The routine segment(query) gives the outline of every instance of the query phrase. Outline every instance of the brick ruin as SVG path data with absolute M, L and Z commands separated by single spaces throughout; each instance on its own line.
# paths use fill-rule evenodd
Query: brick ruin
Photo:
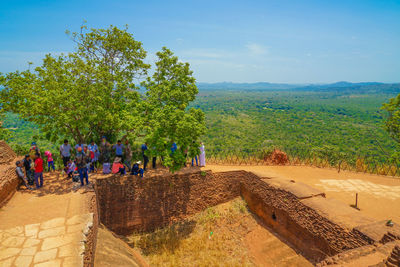
M 99 208 L 100 221 L 110 229 L 118 234 L 126 235 L 135 231 L 150 231 L 167 224 L 184 218 L 189 215 L 194 214 L 207 208 L 230 200 L 240 195 L 240 180 L 242 176 L 236 173 L 228 174 L 213 173 L 210 171 L 187 174 L 181 174 L 162 176 L 157 176 L 146 179 L 142 179 L 135 176 L 114 176 L 104 179 L 97 179 L 95 185 Z
M 7 145 L 4 141 L 0 140 L 0 207 L 2 207 L 13 195 L 16 191 L 21 181 L 18 178 L 15 172 L 15 162 L 17 161 L 15 152 Z
M 325 265 L 340 262 L 348 258 L 347 252 L 360 250 L 385 243 L 384 240 L 388 235 L 396 237 L 390 242 L 400 240 L 400 227 L 396 224 L 394 228 L 388 229 L 383 222 L 375 222 L 371 224 L 372 220 L 365 218 L 366 226 L 350 228 L 330 219 L 311 205 L 310 198 L 325 205 L 327 200 L 323 194 L 303 184 L 296 184 L 288 182 L 282 183 L 278 187 L 276 181 L 259 177 L 255 174 L 243 171 L 237 171 L 216 173 L 196 171 L 191 173 L 171 174 L 143 179 L 131 176 L 112 176 L 102 179 L 97 179 L 95 187 L 98 202 L 100 221 L 110 229 L 118 234 L 126 235 L 136 231 L 150 231 L 177 221 L 210 207 L 233 199 L 240 196 L 246 201 L 250 210 L 259 217 L 268 226 L 291 244 L 314 264 Z

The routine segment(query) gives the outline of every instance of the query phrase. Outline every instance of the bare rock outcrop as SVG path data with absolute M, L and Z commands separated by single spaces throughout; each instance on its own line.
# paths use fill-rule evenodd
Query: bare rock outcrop
M 10 148 L 6 142 L 0 140 L 0 208 L 12 197 L 21 181 L 18 178 L 15 172 L 15 168 L 16 156 L 15 152 Z
M 8 164 L 15 160 L 16 156 L 16 154 L 6 142 L 2 140 L 0 140 L 0 165 L 7 164 Z

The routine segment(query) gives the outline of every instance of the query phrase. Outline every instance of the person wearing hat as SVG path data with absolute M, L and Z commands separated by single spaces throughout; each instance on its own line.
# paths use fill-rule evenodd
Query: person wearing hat
M 76 163 L 78 170 L 79 175 L 82 187 L 84 184 L 84 177 L 86 181 L 86 185 L 88 185 L 89 184 L 88 177 L 87 163 L 88 161 L 87 155 L 82 151 L 82 147 L 77 147 Z
M 140 168 L 141 161 L 137 161 L 139 162 L 134 163 L 131 170 L 131 175 L 139 175 L 143 178 L 144 169 Z
M 34 159 L 35 158 L 37 153 L 40 153 L 40 151 L 36 143 L 37 142 L 32 142 L 31 145 L 31 147 L 29 152 L 30 158 Z
M 126 169 L 124 165 L 122 164 L 121 159 L 120 157 L 116 157 L 112 166 L 112 173 L 114 174 L 121 173 L 119 174 L 124 175 L 126 173 Z

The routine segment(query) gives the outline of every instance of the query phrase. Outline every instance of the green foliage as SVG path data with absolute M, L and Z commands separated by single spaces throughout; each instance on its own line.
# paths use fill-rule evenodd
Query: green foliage
M 4 128 L 3 123 L 4 125 L 4 116 L 5 118 L 3 111 L 2 113 L 0 109 L 0 140 L 4 140 L 7 141 L 12 137 L 11 133 L 8 129 Z
M 199 146 L 198 138 L 205 133 L 204 116 L 203 112 L 199 109 L 192 108 L 186 109 L 190 102 L 194 100 L 198 92 L 192 73 L 189 68 L 189 64 L 179 62 L 177 57 L 173 55 L 171 51 L 164 47 L 161 52 L 157 53 L 158 60 L 156 63 L 157 68 L 152 77 L 148 77 L 142 84 L 146 89 L 145 114 L 147 114 L 145 123 L 146 139 L 151 145 L 150 150 L 151 156 L 163 156 L 165 165 L 173 171 L 180 169 L 186 161 L 186 154 L 193 155 L 199 154 Z M 180 145 L 177 150 L 172 154 L 169 150 L 174 142 Z
M 185 155 L 189 150 L 192 155 L 198 153 L 198 137 L 205 133 L 204 116 L 201 110 L 187 107 L 195 98 L 198 91 L 188 63 L 180 63 L 170 50 L 164 48 L 157 54 L 158 58 L 155 71 L 151 77 L 146 76 L 150 65 L 144 63 L 146 53 L 141 42 L 135 40 L 126 28 L 122 30 L 112 26 L 106 29 L 89 29 L 84 25 L 79 33 L 69 34 L 77 46 L 75 52 L 55 57 L 50 54 L 46 55 L 41 66 L 32 71 L 18 71 L 0 75 L 0 84 L 5 88 L 0 92 L 2 110 L 19 114 L 20 118 L 38 126 L 40 135 L 55 144 L 65 137 L 71 138 L 78 142 L 87 142 L 91 139 L 99 141 L 102 135 L 114 142 L 117 138 L 129 138 L 133 140 L 139 137 L 146 137 L 152 155 L 164 156 L 164 164 L 174 171 L 182 167 L 185 160 Z M 146 91 L 144 95 L 139 94 L 139 79 L 143 79 L 142 86 Z M 178 143 L 178 150 L 174 153 L 169 152 L 173 142 Z
M 72 33 L 72 38 L 77 44 L 77 52 L 55 57 L 49 54 L 45 56 L 42 66 L 36 68 L 34 72 L 28 71 L 9 73 L 4 76 L 3 83 L 4 88 L 1 93 L 3 109 L 19 114 L 24 119 L 36 123 L 48 139 L 54 142 L 65 136 L 71 137 L 78 142 L 106 135 L 113 139 L 122 131 L 131 131 L 126 126 L 134 122 L 131 117 L 137 115 L 137 104 L 140 96 L 131 80 L 140 75 L 145 74 L 149 66 L 143 63 L 146 53 L 138 42 L 127 31 L 112 26 L 105 30 L 92 29 L 89 33 Z M 83 31 L 87 28 L 83 27 Z
M 396 142 L 400 143 L 400 94 L 395 97 L 390 99 L 388 103 L 384 103 L 382 107 L 382 109 L 387 111 L 388 115 L 388 116 L 385 122 L 385 128 L 389 134 Z
M 307 155 L 316 154 L 328 158 L 333 163 L 341 159 L 354 159 L 356 155 L 376 157 L 381 162 L 387 160 L 388 154 L 392 154 L 398 147 L 397 143 L 391 139 L 382 126 L 384 122 L 384 116 L 380 109 L 382 103 L 393 97 L 394 93 L 380 93 L 343 91 L 344 92 L 330 91 L 321 92 L 309 91 L 203 91 L 191 105 L 204 111 L 206 115 L 207 134 L 203 137 L 207 150 L 220 151 L 233 151 L 238 150 L 245 151 L 264 150 L 267 154 L 272 148 L 277 147 L 287 151 L 306 151 Z

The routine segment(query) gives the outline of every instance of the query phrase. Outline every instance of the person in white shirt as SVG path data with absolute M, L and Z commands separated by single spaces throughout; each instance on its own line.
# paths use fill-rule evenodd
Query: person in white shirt
M 60 146 L 60 154 L 63 161 L 64 167 L 66 167 L 71 157 L 71 145 L 67 142 L 69 141 L 65 139 L 64 142 L 64 144 Z

